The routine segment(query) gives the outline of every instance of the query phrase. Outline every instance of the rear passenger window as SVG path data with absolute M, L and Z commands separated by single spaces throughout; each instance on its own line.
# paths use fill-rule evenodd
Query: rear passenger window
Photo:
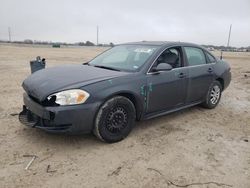
M 211 54 L 207 53 L 206 52 L 207 58 L 209 63 L 215 63 L 216 61 L 216 60 Z
M 206 60 L 205 56 L 203 52 L 204 51 L 198 48 L 192 47 L 184 47 L 187 57 L 188 63 L 189 66 L 193 66 L 198 65 L 206 64 Z

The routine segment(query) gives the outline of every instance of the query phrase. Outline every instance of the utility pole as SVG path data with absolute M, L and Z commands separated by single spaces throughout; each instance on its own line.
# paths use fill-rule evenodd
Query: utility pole
M 9 38 L 9 42 L 11 42 L 11 29 L 12 28 L 8 27 L 8 32 Z
M 97 47 L 99 43 L 98 39 L 99 41 L 99 27 L 97 25 Z
M 228 48 L 230 44 L 230 39 L 231 35 L 232 23 L 230 26 L 228 39 L 227 46 Z

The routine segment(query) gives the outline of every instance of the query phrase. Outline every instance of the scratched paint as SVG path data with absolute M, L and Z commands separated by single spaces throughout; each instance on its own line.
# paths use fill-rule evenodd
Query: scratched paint
M 148 109 L 149 101 L 149 93 L 153 91 L 153 88 L 152 83 L 149 83 L 148 88 L 148 90 L 147 90 L 145 85 L 142 85 L 140 89 L 141 89 L 141 95 L 144 96 L 144 107 L 146 111 Z
M 149 104 L 149 93 L 153 91 L 152 83 L 149 83 L 149 87 L 147 96 L 146 101 L 146 107 L 145 107 L 147 111 Z
M 146 94 L 145 89 L 145 85 L 142 85 L 141 88 L 141 95 L 145 96 Z
M 146 86 L 144 85 L 142 85 L 140 89 L 141 89 L 141 95 L 144 96 L 144 107 L 146 111 L 148 105 L 147 102 L 148 101 L 147 98 L 147 93 Z
M 152 83 L 149 83 L 149 92 L 152 92 L 153 90 Z
M 113 84 L 112 80 L 108 80 L 109 83 L 112 84 Z

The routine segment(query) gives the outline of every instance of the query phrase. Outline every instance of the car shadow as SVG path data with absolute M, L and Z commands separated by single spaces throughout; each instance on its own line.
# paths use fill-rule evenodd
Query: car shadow
M 135 127 L 135 131 L 140 131 L 138 130 L 150 128 L 153 126 L 164 126 L 169 127 L 168 122 L 172 122 L 172 121 L 176 120 L 181 117 L 182 119 L 183 117 L 183 116 L 187 117 L 190 115 L 199 111 L 205 111 L 207 110 L 199 106 L 192 106 L 194 107 L 187 108 L 179 111 L 173 112 L 172 113 L 157 117 L 147 120 L 142 120 L 144 121 L 137 122 L 137 126 Z
M 54 146 L 59 146 L 61 147 L 62 145 L 72 147 L 79 145 L 81 145 L 81 147 L 98 146 L 104 145 L 107 143 L 102 142 L 95 137 L 93 134 L 80 135 L 54 134 L 48 133 L 42 130 L 34 128 L 24 128 L 22 132 L 24 137 L 34 141 L 36 141 L 32 143 L 43 142 L 49 145 L 51 144 Z M 141 131 L 145 132 L 153 127 L 159 128 L 160 127 L 164 126 L 166 129 L 173 130 L 173 123 L 169 124 L 167 123 L 173 121 L 179 117 L 188 116 L 198 111 L 202 111 L 207 110 L 195 105 L 194 107 L 189 108 L 175 112 L 162 116 L 147 120 L 136 122 L 136 125 L 132 131 L 132 136 L 139 136 Z M 118 142 L 117 144 L 118 144 L 122 142 Z M 184 124 L 183 127 L 185 126 Z

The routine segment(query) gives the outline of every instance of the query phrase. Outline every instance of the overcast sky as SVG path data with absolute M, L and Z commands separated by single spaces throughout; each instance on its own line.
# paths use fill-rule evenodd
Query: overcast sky
M 11 27 L 11 31 L 13 40 L 22 40 L 26 39 L 50 41 L 57 41 L 76 42 L 89 40 L 96 43 L 96 26 L 99 25 L 99 43 L 118 43 L 134 41 L 149 40 L 181 41 L 192 42 L 202 44 L 226 45 L 227 41 L 230 24 L 232 24 L 231 46 L 250 46 L 250 0 L 0 0 L 0 39 L 8 40 L 8 27 Z

